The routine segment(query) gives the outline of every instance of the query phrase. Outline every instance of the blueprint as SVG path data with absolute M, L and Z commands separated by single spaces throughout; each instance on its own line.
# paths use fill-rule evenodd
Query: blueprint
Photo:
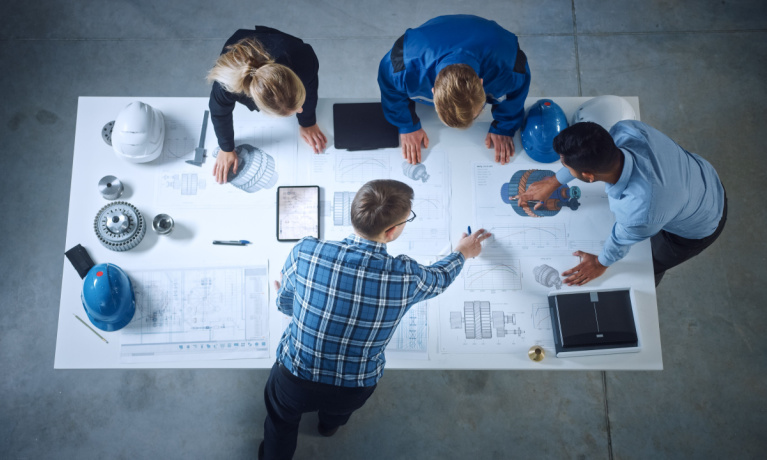
M 524 353 L 533 345 L 541 345 L 549 348 L 553 347 L 553 337 L 547 300 L 545 296 L 538 297 L 526 294 L 516 295 L 513 300 L 508 297 L 478 294 L 464 299 L 457 299 L 450 296 L 440 299 L 439 320 L 439 353 L 478 354 L 511 353 L 519 354 Z
M 129 272 L 136 299 L 136 312 L 134 318 L 121 332 L 121 362 L 125 363 L 217 359 L 261 358 L 268 356 L 268 269 L 265 265 L 245 268 L 209 268 L 166 270 L 138 270 Z
M 440 254 L 450 247 L 448 208 L 450 201 L 449 172 L 445 153 L 438 150 L 431 151 L 420 165 L 410 165 L 402 160 L 400 149 L 389 149 L 361 152 L 350 152 L 329 148 L 325 154 L 311 156 L 311 164 L 307 172 L 306 183 L 323 188 L 322 239 L 339 240 L 350 235 L 353 231 L 351 224 L 350 211 L 354 196 L 362 185 L 373 179 L 393 179 L 409 184 L 414 190 L 413 210 L 417 216 L 413 222 L 409 223 L 400 237 L 387 245 L 387 251 L 393 255 L 404 253 L 411 254 Z
M 428 317 L 429 301 L 424 301 L 417 304 L 413 305 L 403 317 L 385 351 L 386 355 L 392 357 L 396 355 L 399 358 L 424 359 L 428 359 Z
M 602 183 L 590 184 L 575 179 L 561 187 L 545 202 L 543 209 L 535 210 L 533 204 L 520 206 L 512 198 L 531 184 L 546 177 L 553 176 L 561 165 L 555 164 L 525 163 L 520 161 L 511 164 L 512 168 L 490 163 L 473 163 L 473 179 L 475 206 L 475 222 L 491 232 L 493 236 L 486 244 L 486 248 L 494 252 L 515 253 L 522 251 L 528 254 L 568 255 L 578 250 L 599 254 L 606 238 L 609 234 L 614 218 L 607 203 L 607 197 Z
M 184 160 L 194 159 L 194 150 L 199 140 L 199 131 L 202 118 L 201 113 L 198 121 L 193 117 L 182 119 L 166 120 L 166 137 L 162 155 L 157 161 L 161 167 L 155 174 L 155 205 L 169 210 L 176 207 L 217 208 L 268 207 L 274 204 L 274 190 L 264 189 L 242 200 L 242 194 L 247 193 L 229 184 L 217 184 L 213 175 L 214 155 L 217 148 L 217 141 L 210 123 L 206 140 L 206 155 L 203 165 L 199 167 L 188 164 Z M 257 113 L 257 121 L 235 125 L 235 145 L 249 144 L 262 150 L 275 169 L 274 176 L 290 183 L 295 183 L 298 134 L 295 125 L 283 119 L 271 118 Z

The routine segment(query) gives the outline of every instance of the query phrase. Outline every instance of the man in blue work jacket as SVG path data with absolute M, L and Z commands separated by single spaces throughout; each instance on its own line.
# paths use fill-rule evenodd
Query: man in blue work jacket
M 493 121 L 485 140 L 486 148 L 495 148 L 495 161 L 506 165 L 514 153 L 513 136 L 524 120 L 524 104 L 529 88 L 531 76 L 526 56 L 519 47 L 517 37 L 493 21 L 470 15 L 452 15 L 437 17 L 414 29 L 408 29 L 381 61 L 378 78 L 384 114 L 387 120 L 399 129 L 403 157 L 413 164 L 421 162 L 421 144 L 427 149 L 429 140 L 421 125 L 415 110 L 415 101 L 434 105 L 440 119 L 449 127 L 466 128 L 478 117 L 486 103 L 492 104 Z
M 515 197 L 521 207 L 523 201 L 545 200 L 561 185 L 577 178 L 586 182 L 602 181 L 607 184 L 605 188 L 611 210 L 615 215 L 616 222 L 599 256 L 579 251 L 573 254 L 581 257 L 581 264 L 562 273 L 568 285 L 582 285 L 602 275 L 608 267 L 625 256 L 633 244 L 651 238 L 651 243 L 656 286 L 660 283 L 665 271 L 697 255 L 713 243 L 721 234 L 727 219 L 727 204 L 726 193 L 717 173 L 710 163 L 698 155 L 688 152 L 663 133 L 641 122 L 632 120 L 618 122 L 608 132 L 600 125 L 590 122 L 577 123 L 564 130 L 554 139 L 553 146 L 564 166 L 557 174 L 530 185 L 526 192 Z M 537 203 L 535 209 L 542 207 L 543 203 Z

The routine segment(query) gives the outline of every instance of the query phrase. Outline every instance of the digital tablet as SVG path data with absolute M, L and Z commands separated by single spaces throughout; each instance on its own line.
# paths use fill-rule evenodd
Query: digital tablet
M 382 148 L 394 148 L 399 146 L 399 133 L 397 127 L 393 126 L 385 119 L 381 102 L 374 103 L 337 103 L 333 105 L 334 141 L 335 148 L 353 151 L 366 150 L 372 150 Z
M 297 241 L 304 237 L 310 236 L 320 239 L 319 223 L 320 213 L 320 186 L 280 186 L 277 190 L 277 241 Z

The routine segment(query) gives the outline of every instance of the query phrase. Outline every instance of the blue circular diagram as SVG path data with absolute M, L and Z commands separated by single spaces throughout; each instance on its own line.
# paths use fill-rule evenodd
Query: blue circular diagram
M 558 188 L 545 200 L 539 209 L 534 209 L 537 203 L 532 201 L 524 202 L 520 207 L 517 200 L 511 198 L 526 191 L 533 183 L 555 175 L 554 171 L 546 170 L 529 169 L 515 172 L 508 183 L 504 183 L 501 188 L 501 197 L 504 202 L 510 205 L 518 215 L 525 217 L 550 217 L 558 214 L 562 207 L 568 207 L 574 211 L 580 206 L 578 199 L 582 196 L 578 186 L 570 187 L 564 184 Z

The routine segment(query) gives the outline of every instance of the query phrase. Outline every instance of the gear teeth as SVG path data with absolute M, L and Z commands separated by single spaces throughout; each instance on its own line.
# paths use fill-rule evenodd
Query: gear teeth
M 134 206 L 127 202 L 122 201 L 118 201 L 106 205 L 101 208 L 94 219 L 94 231 L 101 244 L 112 251 L 121 252 L 129 250 L 137 246 L 142 240 L 146 233 L 146 223 L 140 211 Z M 106 227 L 105 219 L 117 213 L 125 214 L 129 222 L 128 229 L 124 232 L 118 234 L 111 231 Z
M 237 152 L 241 165 L 240 170 L 235 176 L 230 179 L 230 183 L 234 186 L 249 193 L 253 193 L 263 189 L 267 189 L 273 187 L 277 180 L 277 176 L 275 164 L 273 157 L 258 148 L 248 144 L 244 144 L 237 147 Z

